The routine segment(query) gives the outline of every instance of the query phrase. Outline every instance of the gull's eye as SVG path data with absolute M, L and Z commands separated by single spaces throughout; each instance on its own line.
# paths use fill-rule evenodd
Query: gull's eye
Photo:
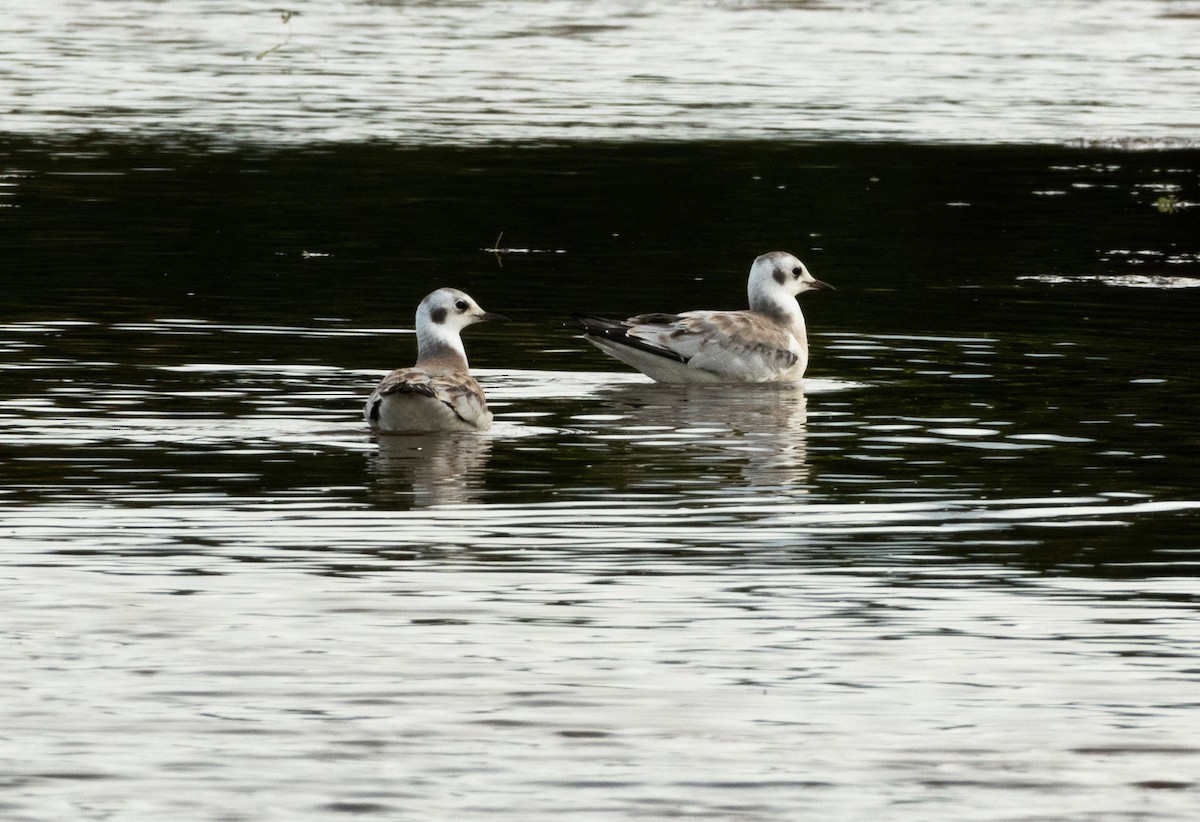
M 456 309 L 462 312 L 466 311 L 468 307 L 468 303 L 464 300 L 459 299 L 455 304 Z
M 793 269 L 792 273 L 795 278 L 798 279 L 802 276 L 803 272 L 802 268 L 797 267 Z

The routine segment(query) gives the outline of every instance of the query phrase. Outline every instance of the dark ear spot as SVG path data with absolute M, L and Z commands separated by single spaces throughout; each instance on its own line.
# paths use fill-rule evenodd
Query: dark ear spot
M 785 272 L 779 269 L 776 269 L 773 274 L 774 279 L 778 284 L 783 285 L 786 281 L 786 276 Z
M 444 307 L 437 307 L 430 312 L 430 317 L 433 322 L 437 324 L 441 324 L 444 323 L 447 315 L 447 309 Z

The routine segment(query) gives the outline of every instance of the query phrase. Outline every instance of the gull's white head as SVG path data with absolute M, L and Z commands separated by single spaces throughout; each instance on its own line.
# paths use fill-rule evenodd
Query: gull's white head
M 787 252 L 777 251 L 764 254 L 755 259 L 750 271 L 748 286 L 749 303 L 752 309 L 767 310 L 787 307 L 786 297 L 794 298 L 805 291 L 822 289 L 835 290 L 831 285 L 813 277 L 799 259 Z
M 465 360 L 465 354 L 459 334 L 465 328 L 479 322 L 508 320 L 502 315 L 484 311 L 469 295 L 458 289 L 446 287 L 436 290 L 425 297 L 417 308 L 416 321 L 418 340 L 418 361 L 438 356 L 449 350 L 456 352 Z

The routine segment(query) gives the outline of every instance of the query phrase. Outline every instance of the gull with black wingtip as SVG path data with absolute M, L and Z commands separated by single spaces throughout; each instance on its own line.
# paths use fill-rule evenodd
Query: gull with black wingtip
M 749 310 L 728 311 L 700 310 L 675 313 L 642 314 L 625 320 L 612 320 L 584 314 L 573 315 L 584 329 L 584 338 L 606 353 L 662 383 L 799 382 L 804 375 L 809 355 L 805 321 L 796 296 L 806 291 L 835 288 L 811 275 L 801 261 L 787 252 L 776 251 L 758 256 L 752 265 L 748 280 Z
M 460 334 L 464 328 L 479 322 L 507 320 L 503 315 L 486 312 L 467 294 L 455 288 L 441 288 L 425 297 L 419 305 L 416 314 L 418 354 L 415 366 L 396 370 L 385 376 L 365 403 L 364 415 L 371 428 L 380 433 L 417 433 L 447 431 L 485 431 L 490 428 L 493 415 L 488 409 L 483 389 L 469 373 L 467 360 Z

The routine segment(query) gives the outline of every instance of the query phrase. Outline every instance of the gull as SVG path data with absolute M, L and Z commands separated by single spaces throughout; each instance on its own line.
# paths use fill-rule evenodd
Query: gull
M 638 315 L 625 320 L 611 320 L 584 314 L 572 315 L 584 328 L 584 338 L 606 353 L 662 383 L 799 382 L 809 362 L 805 321 L 796 297 L 803 291 L 835 288 L 813 277 L 801 261 L 787 252 L 775 251 L 757 257 L 750 270 L 748 282 L 749 310 L 729 311 L 699 310 L 676 314 L 658 313 Z
M 445 431 L 485 431 L 490 428 L 493 416 L 488 409 L 482 388 L 470 374 L 460 332 L 468 326 L 479 322 L 508 320 L 502 315 L 485 312 L 469 295 L 455 288 L 441 288 L 426 296 L 418 306 L 416 316 L 418 354 L 415 366 L 394 370 L 384 378 L 366 401 L 364 415 L 370 427 L 380 433 L 419 433 Z

